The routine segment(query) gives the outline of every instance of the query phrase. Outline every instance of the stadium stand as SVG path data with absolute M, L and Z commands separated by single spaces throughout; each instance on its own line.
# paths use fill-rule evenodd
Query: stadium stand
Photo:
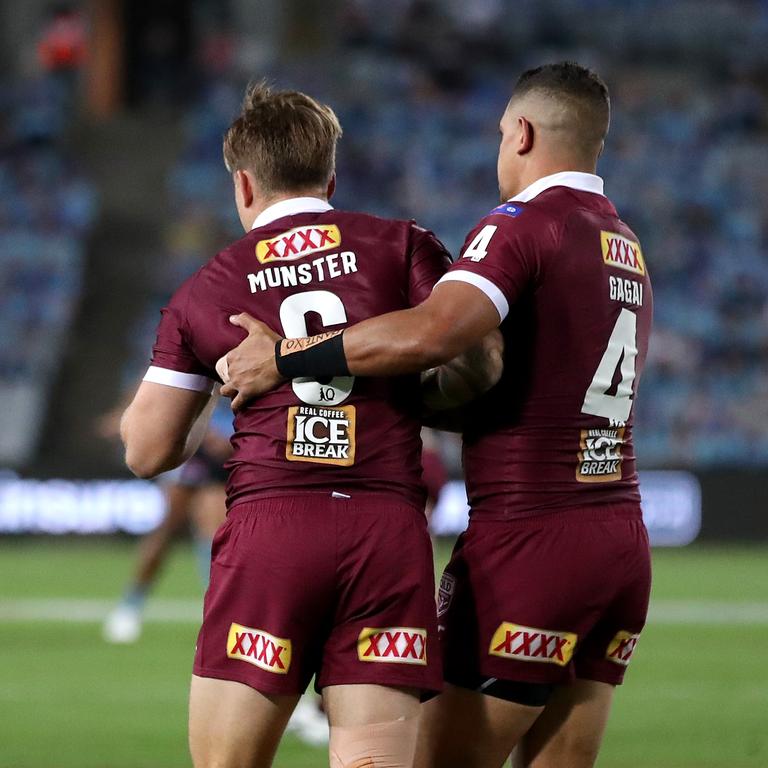
M 24 464 L 34 452 L 64 344 L 81 292 L 83 260 L 87 237 L 96 212 L 96 196 L 88 181 L 75 170 L 63 145 L 68 122 L 67 97 L 60 82 L 50 76 L 0 87 L 0 282 L 3 287 L 3 300 L 0 304 L 0 391 L 0 462 L 8 467 Z
M 596 34 L 607 43 L 598 60 L 585 56 L 607 75 L 615 103 L 612 133 L 600 169 L 619 209 L 640 235 L 653 276 L 656 299 L 656 328 L 638 412 L 637 444 L 643 467 L 758 465 L 768 459 L 768 386 L 762 373 L 768 336 L 768 263 L 765 252 L 768 229 L 768 166 L 761 161 L 768 128 L 760 46 L 745 44 L 768 31 L 768 6 L 764 3 L 714 2 L 711 15 L 689 14 L 689 3 L 673 3 L 672 13 L 654 14 L 666 2 L 633 0 L 622 14 L 610 14 L 607 0 L 590 0 L 595 14 L 583 14 L 583 3 L 520 2 L 511 18 L 498 0 L 470 4 L 399 2 L 382 25 L 374 2 L 356 0 L 346 3 L 344 50 L 337 54 L 344 76 L 333 81 L 311 65 L 270 68 L 279 81 L 319 93 L 336 107 L 346 131 L 340 147 L 336 205 L 370 210 L 386 216 L 413 217 L 437 232 L 455 254 L 472 222 L 494 205 L 496 120 L 509 90 L 509 74 L 536 62 L 563 57 L 584 58 L 580 46 Z M 244 73 L 235 68 L 228 77 L 211 80 L 185 114 L 185 145 L 168 184 L 179 215 L 168 228 L 167 253 L 151 309 L 142 321 L 135 348 L 143 366 L 160 304 L 171 289 L 215 252 L 217 243 L 237 234 L 229 181 L 219 157 L 220 136 L 235 108 Z M 687 61 L 685 68 L 653 67 L 654 57 L 662 52 Z M 727 73 L 720 68 L 727 51 L 740 42 L 753 58 L 730 58 Z M 706 47 L 707 54 L 690 67 L 690 58 Z M 696 23 L 677 24 L 682 16 Z

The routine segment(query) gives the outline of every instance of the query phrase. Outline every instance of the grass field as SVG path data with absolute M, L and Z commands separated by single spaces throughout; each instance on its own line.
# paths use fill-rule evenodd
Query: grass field
M 151 618 L 138 645 L 123 647 L 108 646 L 100 638 L 100 618 L 121 590 L 132 563 L 133 549 L 129 541 L 0 540 L 0 768 L 172 768 L 189 765 L 186 747 L 186 698 L 200 596 L 191 550 L 180 544 L 151 602 Z M 599 767 L 604 768 L 764 768 L 768 765 L 768 549 L 753 548 L 696 548 L 656 551 L 653 611 L 624 685 L 619 691 Z M 327 765 L 324 750 L 309 748 L 287 735 L 275 764 L 280 768 L 317 768 Z M 447 546 L 441 546 L 438 558 L 447 557 Z

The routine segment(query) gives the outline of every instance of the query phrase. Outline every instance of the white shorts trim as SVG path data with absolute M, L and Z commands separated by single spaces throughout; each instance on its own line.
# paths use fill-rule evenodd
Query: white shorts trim
M 180 372 L 156 366 L 150 366 L 147 371 L 143 380 L 177 388 L 210 394 L 213 390 L 215 382 L 211 379 L 203 375 Z
M 490 280 L 476 273 L 467 270 L 457 269 L 445 274 L 438 282 L 438 284 L 449 281 L 456 281 L 465 282 L 473 285 L 485 293 L 488 298 L 492 301 L 498 312 L 500 317 L 500 322 L 504 320 L 509 311 L 509 305 L 507 300 L 502 291 Z

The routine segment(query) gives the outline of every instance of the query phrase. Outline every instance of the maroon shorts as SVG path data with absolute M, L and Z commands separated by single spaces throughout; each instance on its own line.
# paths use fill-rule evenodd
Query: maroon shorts
M 473 688 L 490 678 L 519 682 L 565 684 L 577 677 L 620 685 L 646 618 L 651 580 L 648 536 L 637 506 L 615 506 L 564 511 L 537 517 L 503 522 L 473 519 L 458 541 L 441 581 L 438 598 L 438 616 L 447 682 Z
M 416 688 L 426 692 L 440 689 L 442 677 L 436 623 L 432 550 L 423 511 L 381 494 L 355 494 L 354 498 L 336 498 L 327 492 L 259 500 L 235 506 L 213 541 L 210 587 L 205 598 L 203 624 L 199 634 L 194 665 L 195 675 L 241 682 L 268 694 L 295 694 L 303 692 L 314 674 L 318 690 L 328 685 L 365 683 Z

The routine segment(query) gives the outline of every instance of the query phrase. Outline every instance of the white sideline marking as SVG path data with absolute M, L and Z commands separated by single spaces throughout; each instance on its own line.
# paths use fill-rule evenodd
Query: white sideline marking
M 768 625 L 768 602 L 756 602 L 657 600 L 651 603 L 648 621 L 652 625 L 688 625 L 692 624 L 709 625 Z M 84 598 L 34 599 L 0 599 L 0 622 L 29 622 L 46 621 L 76 623 L 100 623 L 116 605 L 115 601 Z M 149 599 L 144 618 L 148 623 L 200 623 L 202 616 L 202 601 L 182 599 Z

